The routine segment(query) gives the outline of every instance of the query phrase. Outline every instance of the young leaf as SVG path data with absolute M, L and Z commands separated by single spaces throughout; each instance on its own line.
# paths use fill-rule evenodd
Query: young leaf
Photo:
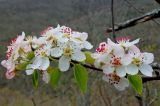
M 78 85 L 80 88 L 82 92 L 86 92 L 87 88 L 88 76 L 87 70 L 81 65 L 79 64 L 75 64 L 74 67 L 74 76 L 76 80 Z
M 32 51 L 27 54 L 27 58 L 28 60 L 32 60 L 35 56 L 33 51 Z
M 50 72 L 50 83 L 53 87 L 57 85 L 61 75 L 61 71 L 57 68 L 49 67 L 47 71 L 48 71 L 49 74 Z
M 39 77 L 37 70 L 36 69 L 32 75 L 32 82 L 35 89 L 39 88 L 38 87 Z
M 24 61 L 26 62 L 21 63 L 16 65 L 16 70 L 21 71 L 22 71 L 26 70 L 26 66 L 30 63 L 28 62 Z
M 128 75 L 128 79 L 130 83 L 135 90 L 138 94 L 142 94 L 143 87 L 142 80 L 141 76 L 139 75 Z
M 95 58 L 94 60 L 91 56 L 91 52 L 85 52 L 86 59 L 85 62 L 93 65 L 95 60 Z

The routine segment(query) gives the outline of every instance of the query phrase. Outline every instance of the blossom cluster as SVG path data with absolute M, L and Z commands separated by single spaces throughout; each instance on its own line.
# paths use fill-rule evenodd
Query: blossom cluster
M 47 71 L 45 71 L 49 68 L 50 64 L 50 59 L 55 59 L 59 60 L 58 62 L 58 66 L 60 70 L 61 71 L 65 71 L 69 70 L 70 64 L 71 61 L 74 60 L 80 62 L 85 61 L 86 57 L 82 49 L 91 49 L 93 46 L 87 41 L 88 35 L 87 33 L 74 31 L 70 28 L 65 26 L 60 26 L 59 24 L 56 28 L 50 27 L 41 32 L 40 37 L 33 36 L 35 37 L 29 36 L 25 37 L 25 33 L 24 32 L 11 42 L 10 46 L 8 46 L 8 49 L 6 55 L 6 59 L 1 62 L 2 66 L 3 66 L 7 69 L 6 74 L 5 73 L 7 79 L 12 79 L 16 74 L 17 70 L 17 66 L 20 64 L 26 65 L 24 69 L 27 75 L 31 75 L 36 70 L 40 70 L 43 74 L 43 80 L 48 83 L 50 79 L 50 77 Z M 34 56 L 28 58 L 29 53 L 33 53 Z
M 95 53 L 92 54 L 92 56 L 95 60 L 94 65 L 99 68 L 102 68 L 104 73 L 103 80 L 104 80 L 115 86 L 117 89 L 122 90 L 129 86 L 129 82 L 127 78 L 125 77 L 128 75 L 135 75 L 139 73 L 140 71 L 142 75 L 148 76 L 152 76 L 153 69 L 152 68 L 150 64 L 153 62 L 154 58 L 153 54 L 152 53 L 142 52 L 140 50 L 135 44 L 139 43 L 139 39 L 137 39 L 133 41 L 130 42 L 129 40 L 131 39 L 127 38 L 118 38 L 117 40 L 116 38 L 116 43 L 115 43 L 109 39 L 108 38 L 107 43 L 105 42 L 100 43 L 99 47 L 97 48 Z

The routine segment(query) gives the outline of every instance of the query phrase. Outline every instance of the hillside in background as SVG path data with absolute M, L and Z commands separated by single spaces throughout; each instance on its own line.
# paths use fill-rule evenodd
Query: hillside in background
M 6 43 L 10 43 L 10 40 L 19 34 L 23 31 L 25 31 L 27 35 L 36 35 L 38 36 L 41 31 L 49 26 L 57 26 L 57 24 L 69 26 L 75 30 L 87 32 L 89 33 L 89 39 L 96 47 L 100 42 L 105 41 L 107 37 L 111 37 L 111 33 L 105 33 L 106 28 L 111 26 L 110 0 L 0 0 L 0 60 L 5 59 Z M 32 88 L 31 77 L 19 76 L 12 80 L 6 80 L 4 77 L 4 69 L 0 67 L 0 106 L 32 106 L 32 99 L 33 97 L 38 106 L 49 106 L 53 105 L 62 106 L 103 106 L 107 105 L 118 106 L 137 106 L 139 101 L 133 96 L 137 94 L 131 89 L 124 92 L 119 92 L 112 88 L 112 87 L 101 80 L 101 75 L 99 75 L 95 72 L 90 73 L 89 84 L 89 88 L 87 94 L 81 94 L 79 90 L 76 86 L 73 78 L 72 72 L 64 73 L 68 75 L 64 75 L 58 87 L 52 88 L 42 82 L 39 89 L 35 91 Z M 140 47 L 144 50 L 155 54 L 155 60 L 160 63 L 160 58 L 159 54 L 160 50 L 160 23 L 160 19 L 156 19 L 155 21 L 151 21 L 137 25 L 131 28 L 116 32 L 117 37 L 128 36 L 134 39 L 138 37 L 141 39 Z M 154 0 L 115 0 L 115 24 L 120 23 L 132 18 L 142 15 L 147 12 L 151 11 L 160 7 Z M 156 94 L 156 100 L 150 106 L 159 106 L 160 100 L 159 98 L 160 90 L 159 82 L 153 82 L 148 83 L 144 85 L 147 92 L 146 96 L 145 94 L 146 101 L 151 101 Z

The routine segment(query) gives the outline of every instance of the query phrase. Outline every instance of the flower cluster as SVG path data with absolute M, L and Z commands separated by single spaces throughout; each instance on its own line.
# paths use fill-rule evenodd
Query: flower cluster
M 103 80 L 104 80 L 114 85 L 117 89 L 122 90 L 129 86 L 129 82 L 127 78 L 125 77 L 128 75 L 135 75 L 139 73 L 139 70 L 143 75 L 148 76 L 152 76 L 153 68 L 149 65 L 153 62 L 154 58 L 153 54 L 152 53 L 142 52 L 139 49 L 135 44 L 139 43 L 139 39 L 137 39 L 131 42 L 130 43 L 129 38 L 120 38 L 115 40 L 118 41 L 115 43 L 109 39 L 108 38 L 107 43 L 105 42 L 100 43 L 99 47 L 97 48 L 95 53 L 92 54 L 92 56 L 95 60 L 95 61 L 94 65 L 99 68 L 102 68 L 104 73 Z
M 83 32 L 72 31 L 72 29 L 68 27 L 64 26 L 59 26 L 59 24 L 56 28 L 50 27 L 41 32 L 40 37 L 35 37 L 37 36 L 31 37 L 32 36 L 25 37 L 25 33 L 24 32 L 15 39 L 12 41 L 10 46 L 8 46 L 8 50 L 6 54 L 6 60 L 4 60 L 0 63 L 6 68 L 7 68 L 6 74 L 6 78 L 8 79 L 12 79 L 15 75 L 17 71 L 17 67 L 20 63 L 21 64 L 25 65 L 25 70 L 27 75 L 31 75 L 36 70 L 40 70 L 43 74 L 43 78 L 42 78 L 45 82 L 49 82 L 50 78 L 48 73 L 46 70 L 49 68 L 50 64 L 50 59 L 55 59 L 59 60 L 58 62 L 58 66 L 60 70 L 61 71 L 65 71 L 69 70 L 70 64 L 72 60 L 80 62 L 85 61 L 86 57 L 82 49 L 91 49 L 93 46 L 87 41 L 88 35 L 87 33 Z M 34 53 L 33 54 L 32 58 L 27 56 L 32 53 Z

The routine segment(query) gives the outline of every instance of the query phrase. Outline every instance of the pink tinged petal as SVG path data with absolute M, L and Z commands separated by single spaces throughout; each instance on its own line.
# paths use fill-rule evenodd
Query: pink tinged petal
M 90 45 L 92 44 L 87 41 L 85 41 L 84 44 L 84 48 L 89 50 L 93 48 L 93 45 Z
M 107 81 L 105 82 L 109 82 L 109 76 L 105 75 L 103 75 L 102 80 Z
M 71 57 L 72 59 L 73 60 L 80 61 L 84 61 L 86 58 L 85 54 L 83 52 L 79 51 L 75 52 L 74 55 L 73 53 Z
M 133 53 L 140 53 L 140 50 L 137 46 L 133 45 L 130 47 L 129 48 L 128 52 L 132 54 Z
M 133 75 L 138 74 L 138 68 L 135 64 L 131 64 L 127 66 L 126 69 L 127 74 Z
M 114 45 L 114 49 L 113 52 L 115 56 L 119 57 L 123 57 L 125 54 L 123 47 L 121 46 L 116 45 L 115 47 Z
M 8 70 L 5 74 L 5 75 L 7 79 L 11 79 L 15 76 L 15 72 L 13 71 L 9 72 Z
M 102 65 L 103 73 L 108 74 L 113 73 L 113 72 L 115 68 L 108 65 L 104 65 L 103 67 Z
M 1 63 L 2 66 L 6 68 L 7 68 L 8 64 L 7 66 L 7 61 L 5 60 L 4 59 Z
M 42 79 L 45 83 L 49 83 L 50 79 L 50 76 L 48 72 L 47 71 L 43 71 Z
M 121 63 L 124 65 L 129 65 L 132 61 L 132 56 L 128 54 L 126 55 L 121 59 Z
M 149 64 L 153 62 L 154 60 L 154 55 L 151 53 L 145 53 L 147 52 L 143 53 L 144 57 L 143 56 L 143 61 L 145 64 Z
M 67 71 L 69 69 L 70 65 L 70 59 L 71 61 L 70 57 L 66 56 L 62 56 L 59 60 L 59 69 L 62 71 Z
M 139 68 L 139 69 L 141 72 L 143 74 L 147 76 L 150 76 L 151 78 L 153 70 L 151 66 L 147 64 L 142 64 Z
M 39 68 L 39 69 L 44 70 L 45 70 L 49 67 L 50 63 L 49 58 L 45 57 L 42 57 L 42 62 Z
M 116 74 L 120 77 L 124 77 L 126 74 L 126 70 L 124 66 L 119 66 L 121 67 L 116 68 Z
M 114 84 L 114 85 L 116 88 L 117 89 L 120 91 L 126 90 L 124 89 L 129 86 L 129 81 L 125 78 L 121 78 L 119 82 L 117 83 L 119 84 Z
M 63 52 L 62 48 L 55 48 L 51 49 L 51 56 L 56 57 L 60 57 L 61 56 Z
M 29 75 L 33 74 L 34 70 L 32 69 L 28 69 L 27 71 L 26 69 L 26 74 Z

